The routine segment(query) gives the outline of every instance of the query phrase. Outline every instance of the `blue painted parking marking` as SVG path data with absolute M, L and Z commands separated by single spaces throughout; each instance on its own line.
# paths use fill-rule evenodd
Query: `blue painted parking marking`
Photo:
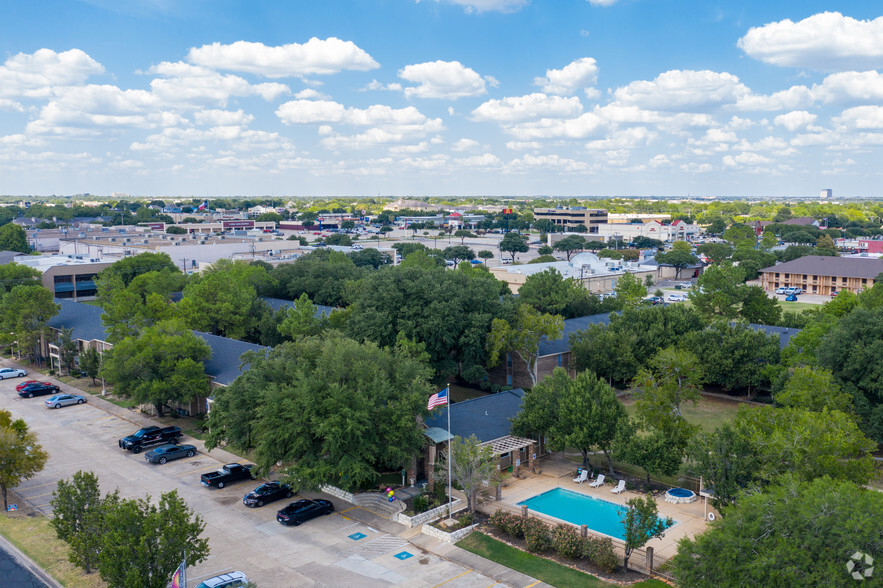
M 397 559 L 401 560 L 405 560 L 414 556 L 410 553 L 406 551 L 404 551 L 394 555 Z
M 366 537 L 367 535 L 364 534 L 360 532 L 358 532 L 347 536 L 349 538 L 355 541 Z

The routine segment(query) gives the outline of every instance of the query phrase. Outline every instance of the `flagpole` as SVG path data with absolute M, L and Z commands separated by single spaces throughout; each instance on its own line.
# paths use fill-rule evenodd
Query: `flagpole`
M 187 575 L 186 568 L 187 570 L 186 557 L 186 550 L 184 551 L 183 572 L 183 588 L 187 588 Z
M 451 418 L 451 393 L 450 384 L 446 384 L 447 394 L 447 406 L 448 428 L 449 437 L 448 440 L 448 482 L 449 510 L 449 519 L 452 518 L 452 488 L 451 465 L 451 448 L 452 442 L 450 418 Z

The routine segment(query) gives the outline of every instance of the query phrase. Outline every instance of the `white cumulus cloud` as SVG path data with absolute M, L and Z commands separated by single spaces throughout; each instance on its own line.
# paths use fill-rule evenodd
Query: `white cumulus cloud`
M 883 106 L 869 105 L 851 108 L 843 111 L 840 116 L 835 119 L 835 122 L 850 128 L 871 129 L 883 129 Z
M 82 84 L 90 76 L 104 73 L 104 67 L 80 49 L 73 49 L 59 53 L 45 48 L 30 54 L 20 53 L 9 58 L 0 68 L 0 96 L 35 97 L 48 97 L 53 87 Z
M 720 73 L 707 70 L 698 71 L 692 70 L 670 70 L 659 75 L 653 81 L 639 80 L 617 89 L 614 94 L 618 103 L 652 110 L 675 111 L 700 111 L 736 103 L 739 98 L 747 95 L 751 92 L 736 76 L 725 72 Z
M 184 103 L 192 101 L 215 101 L 223 104 L 232 96 L 248 96 L 257 95 L 268 101 L 290 92 L 288 86 L 278 83 L 270 83 L 252 84 L 243 78 L 232 74 L 221 74 L 206 67 L 192 65 L 180 62 L 163 62 L 151 68 L 148 72 L 162 76 L 151 81 L 152 92 L 169 103 Z
M 489 100 L 472 111 L 472 120 L 479 121 L 511 122 L 541 118 L 569 118 L 579 115 L 582 111 L 582 105 L 577 97 L 564 98 L 559 96 L 548 96 L 542 93 L 534 93 L 529 95 Z
M 783 126 L 792 132 L 798 129 L 813 123 L 817 119 L 817 115 L 804 110 L 799 111 L 794 111 L 781 115 L 775 117 L 773 122 L 777 125 Z
M 541 86 L 543 91 L 550 94 L 571 95 L 575 93 L 581 88 L 592 86 L 596 83 L 599 69 L 595 58 L 585 57 L 572 62 L 561 69 L 547 69 L 545 77 L 536 77 L 533 85 Z
M 399 78 L 419 85 L 404 88 L 404 92 L 407 97 L 456 99 L 463 97 L 479 96 L 486 93 L 487 80 L 470 68 L 463 65 L 458 61 L 438 61 L 408 65 L 398 72 Z M 491 85 L 496 82 L 491 77 Z
M 250 73 L 272 78 L 293 77 L 320 74 L 333 74 L 345 70 L 363 71 L 378 68 L 379 64 L 366 52 L 351 41 L 344 41 L 333 36 L 323 40 L 314 37 L 302 44 L 294 43 L 278 46 L 269 46 L 256 42 L 237 41 L 231 44 L 222 44 L 217 42 L 197 48 L 191 48 L 187 59 L 192 63 L 216 69 Z
M 876 68 L 883 66 L 883 16 L 872 20 L 858 20 L 833 11 L 816 14 L 798 22 L 787 19 L 752 28 L 738 42 L 739 47 L 752 57 L 771 64 L 825 71 L 835 71 Z

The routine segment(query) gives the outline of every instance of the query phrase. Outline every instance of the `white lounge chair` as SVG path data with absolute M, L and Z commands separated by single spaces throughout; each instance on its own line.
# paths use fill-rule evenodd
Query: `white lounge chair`
M 601 486 L 604 484 L 605 476 L 604 474 L 599 474 L 598 478 L 593 482 L 589 484 L 589 488 L 590 487 L 596 488 Z
M 622 493 L 625 489 L 626 484 L 625 480 L 619 480 L 619 481 L 616 487 L 611 490 L 612 493 L 616 493 L 617 494 Z
M 589 472 L 587 469 L 583 469 L 578 476 L 573 479 L 573 482 L 581 484 L 582 483 L 586 481 L 587 481 Z

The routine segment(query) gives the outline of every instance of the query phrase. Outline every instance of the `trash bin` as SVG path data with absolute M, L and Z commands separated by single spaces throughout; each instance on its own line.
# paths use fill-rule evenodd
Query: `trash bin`
M 677 290 L 682 290 L 682 285 L 678 284 L 673 287 Z

